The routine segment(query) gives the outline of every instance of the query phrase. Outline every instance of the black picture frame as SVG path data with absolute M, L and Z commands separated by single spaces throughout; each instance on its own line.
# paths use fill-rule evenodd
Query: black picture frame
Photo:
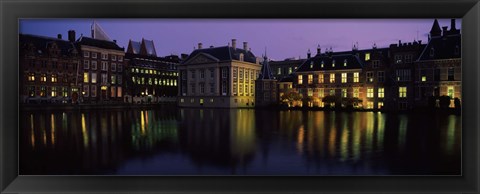
M 393 193 L 480 193 L 479 166 L 479 118 L 480 50 L 480 4 L 478 0 L 338 0 L 308 0 L 298 1 L 262 0 L 258 1 L 206 0 L 197 1 L 187 0 L 174 1 L 170 0 L 157 1 L 149 0 L 138 1 L 132 0 L 123 1 L 117 0 L 41 0 L 37 1 L 25 0 L 0 0 L 0 52 L 0 133 L 0 179 L 0 193 L 98 193 L 113 192 L 204 193 L 241 193 L 245 192 L 260 193 L 373 193 L 384 192 Z M 306 176 L 275 177 L 271 176 L 54 176 L 18 176 L 18 80 L 18 19 L 23 18 L 66 18 L 72 18 L 462 18 L 462 70 L 463 103 L 468 105 L 462 108 L 462 176 Z

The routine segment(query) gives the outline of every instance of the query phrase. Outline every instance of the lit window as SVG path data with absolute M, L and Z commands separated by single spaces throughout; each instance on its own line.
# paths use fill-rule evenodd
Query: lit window
M 313 67 L 314 64 L 312 60 L 310 63 L 310 68 L 314 68 Z M 322 63 L 323 65 L 323 60 Z
M 344 66 L 347 66 L 347 59 L 345 59 L 344 62 Z
M 288 72 L 290 75 L 292 72 L 292 67 L 289 67 Z
M 35 81 L 35 74 L 34 73 L 30 73 L 28 76 L 28 81 Z
M 335 75 L 336 74 L 332 73 L 330 75 L 330 83 L 335 83 Z
M 308 76 L 308 84 L 312 84 L 313 82 L 313 76 L 314 75 L 310 74 Z
M 378 109 L 382 109 L 384 105 L 384 103 L 382 102 L 378 102 Z
M 402 98 L 406 98 L 407 96 L 407 87 L 399 87 L 399 97 Z
M 277 74 L 280 75 L 281 73 L 281 68 L 279 68 L 281 67 L 277 68 Z
M 324 83 L 324 75 L 323 74 L 319 74 L 318 79 L 318 83 Z
M 335 67 L 335 60 L 332 60 L 332 66 Z
M 324 96 L 324 88 L 319 88 L 318 95 L 319 98 L 323 98 Z
M 307 93 L 308 96 L 311 97 L 313 96 L 313 89 L 312 88 L 308 88 Z
M 353 81 L 353 82 L 358 83 L 359 81 L 359 73 L 358 72 L 354 72 Z
M 153 78 L 148 78 L 148 84 L 151 85 L 153 84 L 152 79 Z
M 88 72 L 84 72 L 84 74 L 83 79 L 84 83 L 88 83 L 89 81 L 89 77 Z
M 354 98 L 358 98 L 359 96 L 359 88 L 354 88 L 353 91 L 353 96 Z
M 378 88 L 378 98 L 384 98 L 384 88 Z
M 370 59 L 370 53 L 366 53 L 365 56 L 365 61 L 371 60 Z
M 367 82 L 371 82 L 369 83 L 373 82 L 373 72 L 368 72 L 366 73 L 367 81 Z
M 425 82 L 426 80 L 426 76 L 422 76 L 421 79 L 422 82 Z
M 331 96 L 335 96 L 335 89 L 330 89 L 329 94 Z
M 345 89 L 342 89 L 342 96 L 343 98 L 347 98 L 347 89 L 343 88 Z
M 111 75 L 111 84 L 115 84 L 116 82 L 116 76 L 115 75 Z
M 303 75 L 298 75 L 298 84 L 303 84 Z
M 373 88 L 367 88 L 367 98 L 373 98 Z
M 448 86 L 448 96 L 450 96 L 453 100 L 454 96 L 454 87 L 452 86 Z
M 342 73 L 341 76 L 341 81 L 342 83 L 346 83 L 347 81 L 347 73 Z
M 53 97 L 57 96 L 57 88 L 56 87 L 52 87 L 51 90 L 51 96 Z

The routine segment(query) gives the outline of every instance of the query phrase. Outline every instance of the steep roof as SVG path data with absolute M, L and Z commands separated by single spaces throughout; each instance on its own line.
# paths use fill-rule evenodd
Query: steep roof
M 134 41 L 130 40 L 129 41 L 128 47 L 127 49 L 127 53 L 138 54 L 140 53 L 141 43 L 139 42 Z
M 265 54 L 262 66 L 258 79 L 275 79 L 270 68 L 268 59 Z
M 94 46 L 95 47 L 106 49 L 110 49 L 115 50 L 124 51 L 124 48 L 119 47 L 115 42 L 103 40 L 95 39 L 83 36 L 82 36 L 76 41 L 78 42 L 82 45 Z
M 433 36 L 437 36 L 441 35 L 442 30 L 441 29 L 437 19 L 435 19 L 431 29 L 430 32 L 430 34 L 433 38 Z
M 362 62 L 358 56 L 350 54 L 342 54 L 332 53 L 331 56 L 327 54 L 316 55 L 316 56 L 306 60 L 295 72 L 301 72 L 322 71 L 332 70 L 353 69 L 360 69 L 364 66 Z M 346 61 L 348 65 L 344 66 L 344 61 Z M 332 66 L 333 61 L 335 61 L 335 66 Z M 322 64 L 323 62 L 323 68 Z
M 220 60 L 220 61 L 224 61 L 239 60 L 240 58 L 240 54 L 244 54 L 244 61 L 252 63 L 256 63 L 256 58 L 254 54 L 250 51 L 247 51 L 243 49 L 238 48 L 234 48 L 230 46 L 224 46 L 222 47 L 217 47 L 201 49 L 197 49 L 192 52 L 184 61 L 188 61 L 197 55 L 201 53 L 207 54 L 212 56 Z
M 141 53 L 144 54 L 151 56 L 157 56 L 155 48 L 153 41 L 154 40 L 150 40 L 142 39 L 142 42 Z
M 426 47 L 425 47 L 417 61 L 434 60 L 445 59 L 460 58 L 461 56 L 461 34 L 456 34 L 452 35 L 449 35 L 436 37 L 432 37 Z M 433 55 L 431 55 L 431 52 L 433 52 Z
M 43 53 L 47 53 L 47 48 L 48 48 L 50 44 L 55 43 L 58 47 L 60 50 L 62 55 L 70 55 L 73 50 L 75 50 L 75 45 L 74 43 L 69 41 L 56 38 L 40 36 L 36 35 L 24 34 L 19 34 L 19 38 L 20 48 L 24 47 L 24 48 L 28 47 L 28 44 L 33 44 L 33 45 L 37 51 L 39 50 Z

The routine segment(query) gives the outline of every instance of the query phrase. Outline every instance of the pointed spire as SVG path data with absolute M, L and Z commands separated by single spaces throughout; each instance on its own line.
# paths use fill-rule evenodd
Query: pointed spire
M 260 74 L 258 79 L 274 79 L 273 75 L 270 69 L 270 67 L 268 63 L 267 50 L 265 46 L 265 48 L 264 59 L 261 70 Z
M 437 19 L 435 19 L 432 27 L 430 31 L 430 33 L 431 37 L 440 36 L 441 36 L 441 33 L 442 31 L 439 24 Z

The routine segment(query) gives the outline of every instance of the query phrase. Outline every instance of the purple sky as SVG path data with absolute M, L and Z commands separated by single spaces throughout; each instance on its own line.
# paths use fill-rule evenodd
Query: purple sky
M 334 51 L 340 51 L 351 50 L 353 43 L 358 42 L 360 49 L 371 48 L 374 42 L 379 47 L 385 47 L 400 40 L 404 42 L 412 42 L 415 38 L 427 43 L 427 35 L 435 19 L 94 19 L 111 38 L 117 40 L 119 46 L 127 48 L 129 39 L 139 41 L 143 38 L 154 41 L 158 57 L 173 54 L 190 53 L 199 42 L 203 43 L 203 47 L 228 45 L 232 38 L 237 39 L 237 47 L 243 47 L 243 42 L 247 42 L 253 53 L 258 56 L 263 55 L 266 46 L 269 58 L 276 60 L 282 60 L 286 58 L 297 57 L 305 58 L 308 48 L 315 55 L 318 43 L 322 48 L 322 52 L 328 47 L 332 47 Z M 81 34 L 90 37 L 90 29 L 93 19 L 21 19 L 19 33 L 56 37 L 60 32 L 65 40 L 68 39 L 67 30 L 75 30 L 78 38 Z M 450 26 L 450 19 L 439 19 L 440 26 Z M 456 27 L 461 29 L 461 19 L 456 19 Z

